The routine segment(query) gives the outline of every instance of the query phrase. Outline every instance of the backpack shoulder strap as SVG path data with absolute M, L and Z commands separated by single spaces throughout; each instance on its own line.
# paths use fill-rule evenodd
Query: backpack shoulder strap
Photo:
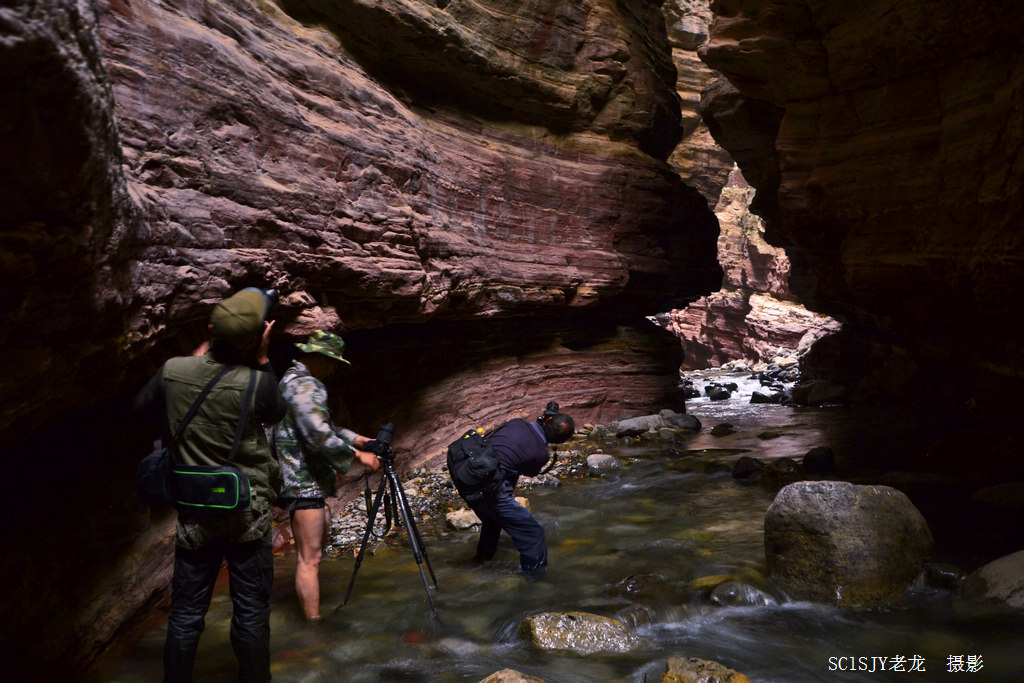
M 234 439 L 230 453 L 228 457 L 229 462 L 233 462 L 237 452 L 246 425 L 251 403 L 255 388 L 257 378 L 257 374 L 254 369 L 250 369 L 249 381 L 247 390 L 244 398 L 240 418 L 235 431 Z
M 512 420 L 509 420 L 494 428 L 484 433 L 483 436 L 485 438 L 490 438 L 493 434 L 509 424 L 517 418 L 513 418 Z
M 205 398 L 216 383 L 230 370 L 232 366 L 225 366 L 214 376 L 202 390 L 193 403 L 179 424 L 178 428 L 175 433 L 172 440 L 177 441 L 181 436 L 188 424 L 198 411 L 200 405 Z

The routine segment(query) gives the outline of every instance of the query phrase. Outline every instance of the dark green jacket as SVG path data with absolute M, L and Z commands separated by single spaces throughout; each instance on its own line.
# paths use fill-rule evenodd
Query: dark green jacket
M 285 416 L 287 407 L 277 388 L 277 379 L 268 366 L 256 371 L 257 380 L 249 416 L 233 464 L 249 481 L 253 491 L 252 509 L 231 514 L 233 521 L 222 516 L 212 519 L 199 518 L 199 528 L 183 530 L 181 522 L 195 515 L 179 514 L 179 544 L 194 547 L 203 545 L 228 525 L 227 533 L 233 541 L 254 540 L 270 529 L 270 505 L 277 499 L 282 483 L 280 466 L 272 455 L 263 426 L 274 424 Z M 234 366 L 210 391 L 173 449 L 174 461 L 189 465 L 227 465 L 251 370 L 248 366 Z M 136 409 L 142 412 L 163 408 L 172 435 L 202 389 L 224 366 L 209 354 L 202 356 L 183 356 L 169 359 L 136 397 Z

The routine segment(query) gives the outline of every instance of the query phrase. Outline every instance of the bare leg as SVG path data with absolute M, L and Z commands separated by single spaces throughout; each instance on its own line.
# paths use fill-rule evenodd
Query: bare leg
M 325 511 L 322 507 L 316 509 L 296 510 L 291 513 L 292 532 L 295 539 L 298 559 L 295 580 L 296 591 L 306 619 L 320 618 L 319 568 L 322 556 L 323 537 L 326 529 Z

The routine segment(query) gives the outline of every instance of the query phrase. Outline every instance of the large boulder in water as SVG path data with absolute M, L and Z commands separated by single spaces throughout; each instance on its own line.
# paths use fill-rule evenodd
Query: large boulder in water
M 794 599 L 830 603 L 843 606 L 880 604 L 909 587 L 934 549 L 934 543 L 925 519 L 902 492 L 887 486 L 866 486 L 834 481 L 803 481 L 788 485 L 781 490 L 767 511 L 765 519 L 765 551 L 771 579 Z

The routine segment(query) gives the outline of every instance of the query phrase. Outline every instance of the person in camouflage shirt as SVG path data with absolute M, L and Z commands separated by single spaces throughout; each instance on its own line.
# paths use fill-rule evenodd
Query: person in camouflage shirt
M 328 397 L 323 381 L 343 363 L 349 364 L 343 357 L 344 341 L 336 334 L 319 330 L 309 336 L 307 342 L 295 344 L 302 354 L 285 373 L 278 387 L 288 406 L 288 415 L 273 428 L 273 438 L 284 481 L 277 505 L 289 512 L 297 554 L 295 586 L 305 618 L 317 621 L 320 617 L 319 567 L 322 556 L 324 535 L 326 530 L 325 498 L 335 494 L 336 473 L 346 473 L 355 458 L 371 470 L 379 469 L 379 462 L 374 454 L 365 450 L 369 438 L 347 429 L 335 429 L 328 406 Z

